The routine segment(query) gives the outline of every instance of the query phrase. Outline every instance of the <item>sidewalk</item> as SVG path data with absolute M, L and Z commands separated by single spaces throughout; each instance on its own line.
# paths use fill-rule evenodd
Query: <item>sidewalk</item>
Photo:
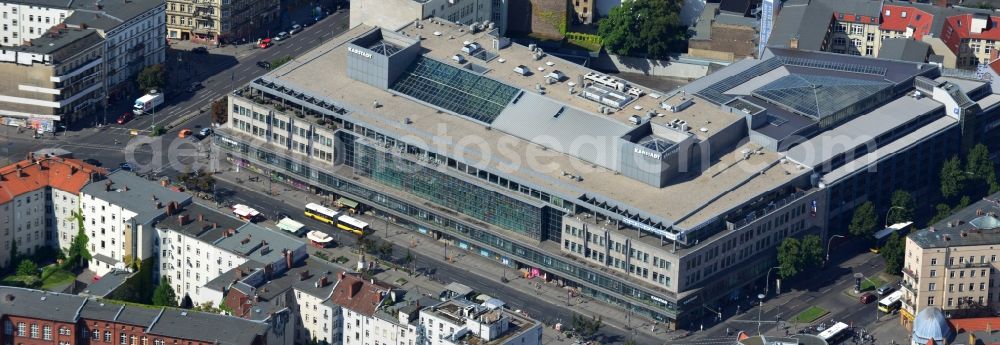
M 601 316 L 604 324 L 634 334 L 638 332 L 666 341 L 679 337 L 684 332 L 670 332 L 664 327 L 660 326 L 653 330 L 653 323 L 649 320 L 633 315 L 629 316 L 619 308 L 583 297 L 570 298 L 567 304 L 567 290 L 554 284 L 543 282 L 539 279 L 525 279 L 519 276 L 517 271 L 507 269 L 506 276 L 509 280 L 508 285 L 522 291 L 531 291 L 556 304 L 567 305 L 580 314 L 591 316 Z M 453 256 L 452 262 L 445 261 L 445 247 L 444 243 L 390 223 L 389 241 L 435 259 L 441 263 L 460 267 L 487 280 L 499 282 L 500 277 L 505 273 L 503 266 L 491 260 L 454 246 L 447 246 L 448 253 Z M 321 201 L 321 198 L 306 191 L 301 191 L 280 183 L 273 183 L 271 189 L 275 197 L 296 208 L 303 208 L 306 203 Z M 224 170 L 213 175 L 219 180 L 238 185 L 245 189 L 264 195 L 268 195 L 268 182 L 266 178 L 259 179 L 255 182 L 249 182 L 248 175 L 253 173 Z M 425 277 L 417 278 L 410 277 L 404 272 L 388 271 L 377 275 L 379 279 L 396 284 L 396 279 L 403 278 L 409 283 L 402 287 L 415 286 L 421 290 L 440 291 L 443 285 L 429 280 Z M 345 265 L 355 268 L 358 260 L 357 254 L 352 253 L 350 243 L 340 243 L 337 247 L 325 249 L 331 256 L 331 260 L 339 256 L 345 256 L 351 260 Z M 360 217 L 371 224 L 377 224 L 380 228 L 384 221 L 380 218 L 365 215 Z M 385 239 L 385 231 L 380 230 L 373 233 L 375 237 Z M 556 320 L 546 320 L 544 315 L 529 315 L 539 320 L 552 322 Z M 554 334 L 550 327 L 543 333 Z M 565 325 L 571 320 L 562 320 Z M 237 176 L 242 181 L 237 183 Z

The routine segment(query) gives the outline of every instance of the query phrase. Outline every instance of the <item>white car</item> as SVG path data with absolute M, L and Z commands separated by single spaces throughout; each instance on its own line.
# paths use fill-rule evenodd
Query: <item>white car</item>
M 302 31 L 302 26 L 298 24 L 294 24 L 289 31 L 289 34 L 293 35 L 298 33 Z
M 280 32 L 280 33 L 272 39 L 275 41 L 280 41 L 290 37 L 291 36 L 287 33 L 289 32 Z

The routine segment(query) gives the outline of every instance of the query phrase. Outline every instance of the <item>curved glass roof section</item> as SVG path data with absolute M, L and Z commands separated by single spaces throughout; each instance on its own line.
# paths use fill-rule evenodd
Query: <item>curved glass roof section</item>
M 893 85 L 892 83 L 881 81 L 845 78 L 819 75 L 801 74 L 790 74 L 765 85 L 752 92 L 754 96 L 776 104 L 794 112 L 818 120 L 838 113 L 843 110 L 868 98 Z
M 676 144 L 667 140 L 653 136 L 650 136 L 637 143 L 641 146 L 651 150 L 655 152 L 663 154 L 675 148 Z
M 426 57 L 420 56 L 396 81 L 390 88 L 396 91 L 432 105 L 487 124 L 491 124 L 518 93 L 519 89 L 499 82 Z

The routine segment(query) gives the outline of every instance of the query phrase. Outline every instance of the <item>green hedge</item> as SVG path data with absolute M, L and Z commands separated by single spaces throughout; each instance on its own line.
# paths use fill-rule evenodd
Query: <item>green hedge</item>
M 599 51 L 603 43 L 601 38 L 597 35 L 589 34 L 585 33 L 571 32 L 566 33 L 566 38 L 569 43 L 591 51 Z

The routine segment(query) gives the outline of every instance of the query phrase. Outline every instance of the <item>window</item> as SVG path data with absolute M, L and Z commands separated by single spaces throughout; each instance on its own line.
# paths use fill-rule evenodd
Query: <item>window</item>
M 873 42 L 875 39 L 875 34 L 873 33 L 868 33 L 866 36 L 868 42 Z
M 46 340 L 51 340 L 52 338 L 52 330 L 50 326 L 47 325 L 43 327 L 43 339 Z
M 834 45 L 841 46 L 847 45 L 846 44 L 846 39 L 843 37 L 838 37 L 835 37 L 833 41 Z
M 936 277 L 936 270 L 930 270 L 930 277 Z
M 19 321 L 17 329 L 18 327 L 17 335 L 21 337 L 24 337 L 25 335 L 25 323 Z
M 103 341 L 110 343 L 112 340 L 112 335 L 110 331 L 105 331 L 104 336 L 105 336 L 105 340 Z
M 951 307 L 953 304 L 953 298 L 948 298 L 947 301 L 947 307 Z
M 927 305 L 930 306 L 934 305 L 934 296 L 929 296 L 927 299 Z
M 936 289 L 936 283 L 929 283 L 928 286 L 928 290 L 931 291 L 935 291 Z
M 124 333 L 120 333 L 120 345 L 127 345 L 127 335 Z

